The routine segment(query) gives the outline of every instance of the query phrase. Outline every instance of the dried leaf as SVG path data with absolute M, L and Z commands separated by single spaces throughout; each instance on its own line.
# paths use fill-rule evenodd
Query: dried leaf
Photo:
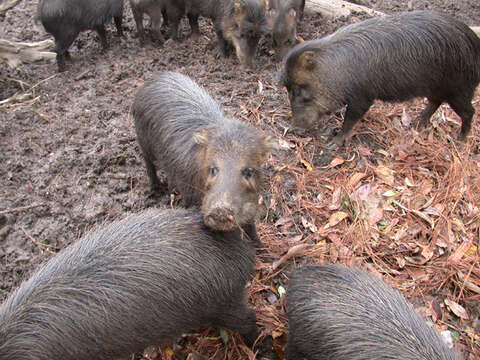
M 342 158 L 334 158 L 330 163 L 328 166 L 328 168 L 333 168 L 344 163 L 344 159 Z
M 328 207 L 329 210 L 336 210 L 340 207 L 341 203 L 341 188 L 339 187 L 337 187 L 334 191 L 332 195 L 332 199 L 330 204 Z
M 403 108 L 401 119 L 401 121 L 402 125 L 406 127 L 410 127 L 411 122 L 411 118 L 409 114 L 407 113 L 405 108 Z
M 274 226 L 280 226 L 292 221 L 293 221 L 293 218 L 290 216 L 286 216 L 281 218 L 275 222 Z
M 444 302 L 453 313 L 460 318 L 466 320 L 470 319 L 469 318 L 468 314 L 464 307 L 453 301 L 448 299 L 445 299 Z
M 316 226 L 312 223 L 308 221 L 305 217 L 302 216 L 301 219 L 302 224 L 304 227 L 304 228 L 308 229 L 313 233 L 314 233 L 318 230 Z
M 361 180 L 365 177 L 366 177 L 366 174 L 364 173 L 354 173 L 350 178 L 347 184 L 347 186 L 352 188 Z
M 360 200 L 365 200 L 369 197 L 368 196 L 373 189 L 374 187 L 370 184 L 365 184 L 358 188 L 355 192 L 355 196 Z
M 300 244 L 290 248 L 286 254 L 276 261 L 273 262 L 272 266 L 273 270 L 275 270 L 281 265 L 291 258 L 303 255 L 305 251 L 310 245 L 308 244 Z
M 405 185 L 410 186 L 408 187 L 412 187 L 417 186 L 407 177 L 406 176 L 404 181 Z
M 258 94 L 262 94 L 263 92 L 263 83 L 259 80 L 257 80 L 258 87 L 257 92 Z
M 440 305 L 436 299 L 432 299 L 432 300 L 426 302 L 426 304 L 428 308 L 433 321 L 436 322 L 440 319 L 442 318 L 442 309 L 440 306 Z
M 328 227 L 332 227 L 336 225 L 344 219 L 348 217 L 349 216 L 348 213 L 340 211 L 337 211 L 331 215 L 328 221 Z
M 285 140 L 281 138 L 279 140 L 279 144 L 280 148 L 287 149 L 292 149 L 296 147 L 297 146 L 293 143 Z
M 372 210 L 371 208 L 368 214 L 368 222 L 370 226 L 372 226 L 378 223 L 383 217 L 383 209 L 381 208 L 373 208 Z
M 472 243 L 470 242 L 463 242 L 448 259 L 449 264 L 450 263 L 458 263 L 464 256 L 467 252 L 472 247 Z
M 373 170 L 376 174 L 385 184 L 393 186 L 394 184 L 394 171 L 386 166 L 380 165 Z
M 301 159 L 301 162 L 307 170 L 308 171 L 312 171 L 313 168 L 312 168 L 311 164 L 307 161 L 303 159 Z
M 361 155 L 365 157 L 368 157 L 372 155 L 372 152 L 367 148 L 361 145 L 358 148 L 358 150 L 360 154 Z

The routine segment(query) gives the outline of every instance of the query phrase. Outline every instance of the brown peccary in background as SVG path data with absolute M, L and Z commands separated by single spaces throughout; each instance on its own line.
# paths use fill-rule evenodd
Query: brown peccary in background
M 297 28 L 298 24 L 303 17 L 305 2 L 305 0 L 262 0 L 266 13 L 266 17 L 268 26 L 271 30 L 272 34 L 272 45 L 275 50 L 277 59 L 279 60 L 283 58 L 294 45 L 298 43 L 297 36 Z
M 306 266 L 295 270 L 290 277 L 286 300 L 289 333 L 286 354 L 286 360 L 306 359 L 314 360 L 460 360 L 453 350 L 449 349 L 435 329 L 424 321 L 398 291 L 393 289 L 377 277 L 356 269 L 352 269 L 339 265 L 328 264 L 319 266 Z
M 186 10 L 193 36 L 199 36 L 198 16 L 208 17 L 213 21 L 220 47 L 220 52 L 224 57 L 228 57 L 233 46 L 240 63 L 248 67 L 252 67 L 257 46 L 261 36 L 265 34 L 267 30 L 264 10 L 258 0 L 180 0 L 185 2 Z
M 165 40 L 161 33 L 162 19 L 164 23 L 170 18 L 170 33 L 172 39 L 178 39 L 178 31 L 179 21 L 185 10 L 183 0 L 130 0 L 130 3 L 135 21 L 139 38 L 142 43 L 145 39 L 145 33 L 143 23 L 143 15 L 146 14 L 150 17 L 152 28 L 155 38 L 161 42 Z
M 154 209 L 105 225 L 69 246 L 51 259 L 15 290 L 0 307 L 0 360 L 108 360 L 127 356 L 132 353 L 142 351 L 148 346 L 163 344 L 180 336 L 186 332 L 209 326 L 224 327 L 240 332 L 251 346 L 257 337 L 256 316 L 247 306 L 245 286 L 254 272 L 254 252 L 251 245 L 241 239 L 239 232 L 214 232 L 204 226 L 201 216 L 185 209 L 162 210 Z
M 205 90 L 188 77 L 179 73 L 169 72 L 159 72 L 136 92 L 132 110 L 138 141 L 144 157 L 149 178 L 154 191 L 159 188 L 160 183 L 156 173 L 157 166 L 164 170 L 171 186 L 176 186 L 181 193 L 186 207 L 199 205 L 206 225 L 215 230 L 230 231 L 241 227 L 254 242 L 260 245 L 254 225 L 259 199 L 259 191 L 262 181 L 262 165 L 268 152 L 275 146 L 275 140 L 249 125 L 225 115 L 218 105 Z
M 293 48 L 286 57 L 281 72 L 280 81 L 288 90 L 294 126 L 304 129 L 315 127 L 322 117 L 347 105 L 343 128 L 333 139 L 333 146 L 340 146 L 350 137 L 353 126 L 368 110 L 375 99 L 387 101 L 403 101 L 416 97 L 428 97 L 429 103 L 420 116 L 420 125 L 426 125 L 432 115 L 443 102 L 447 102 L 462 119 L 462 126 L 459 138 L 464 140 L 470 132 L 474 109 L 471 102 L 476 87 L 480 80 L 480 40 L 469 27 L 448 15 L 431 11 L 415 11 L 371 19 L 344 27 L 327 37 L 302 43 Z
M 106 35 L 105 25 L 113 17 L 117 30 L 119 36 L 123 35 L 122 28 L 123 0 L 40 0 L 38 5 L 37 16 L 42 23 L 46 31 L 53 35 L 55 39 L 55 51 L 57 54 L 57 59 L 58 71 L 65 71 L 65 59 L 69 57 L 68 49 L 76 38 L 80 32 L 87 30 L 95 30 L 99 36 L 104 50 L 108 47 Z

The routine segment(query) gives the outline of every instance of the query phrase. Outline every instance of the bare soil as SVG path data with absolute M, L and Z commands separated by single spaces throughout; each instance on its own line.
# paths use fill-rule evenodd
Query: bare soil
M 279 287 L 287 285 L 289 271 L 300 264 L 330 261 L 362 266 L 383 275 L 387 281 L 398 287 L 439 330 L 450 330 L 454 336 L 455 348 L 471 360 L 480 356 L 478 288 L 480 284 L 478 256 L 480 207 L 478 170 L 480 166 L 478 120 L 473 127 L 473 136 L 466 145 L 454 141 L 459 129 L 459 119 L 446 104 L 434 115 L 432 128 L 420 134 L 404 124 L 421 113 L 423 99 L 401 104 L 376 103 L 356 128 L 351 146 L 336 152 L 327 151 L 324 138 L 298 137 L 288 132 L 290 111 L 285 90 L 276 86 L 276 72 L 279 66 L 269 49 L 268 39 L 261 42 L 254 71 L 242 69 L 233 57 L 226 59 L 219 57 L 216 37 L 209 21 L 201 21 L 202 36 L 194 41 L 188 37 L 188 23 L 183 22 L 181 42 L 167 41 L 163 46 L 150 42 L 140 47 L 130 9 L 126 5 L 124 38 L 117 38 L 110 26 L 110 48 L 102 53 L 96 34 L 90 31 L 82 33 L 71 48 L 72 62 L 67 62 L 68 71 L 58 75 L 54 61 L 22 66 L 14 70 L 0 63 L 0 101 L 21 94 L 21 101 L 0 105 L 0 301 L 40 264 L 80 237 L 97 224 L 154 206 L 171 204 L 171 195 L 152 196 L 134 132 L 130 109 L 136 89 L 156 71 L 169 70 L 185 73 L 205 87 L 230 115 L 250 123 L 281 139 L 282 149 L 271 156 L 265 168 L 266 185 L 262 194 L 263 203 L 258 222 L 260 235 L 267 247 L 268 258 L 279 259 L 291 249 L 295 250 L 278 266 L 259 258 L 257 275 L 250 286 L 251 300 L 265 335 L 273 335 L 277 354 L 281 357 L 286 338 L 286 327 Z M 217 330 L 206 330 L 184 339 L 171 350 L 164 348 L 149 354 L 161 358 L 185 358 L 246 359 L 252 355 L 234 335 L 225 347 Z M 480 3 L 476 0 L 395 1 L 365 0 L 364 4 L 386 13 L 427 8 L 447 11 L 471 25 L 480 25 Z M 33 19 L 37 2 L 23 1 L 0 21 L 0 38 L 21 41 L 36 41 L 51 38 Z M 333 21 L 307 12 L 298 34 L 306 40 L 321 37 L 346 24 L 364 19 L 362 14 Z M 388 196 L 378 198 L 383 218 L 374 222 L 360 200 L 353 198 L 366 185 L 371 185 L 369 194 L 392 190 L 403 195 L 394 199 L 409 210 L 391 206 Z M 459 303 L 469 315 L 465 320 L 444 304 L 445 298 Z M 341 122 L 333 119 L 320 128 L 340 127 Z M 478 115 L 480 111 L 480 95 L 478 91 L 474 103 Z M 457 250 L 465 243 L 473 244 L 462 253 Z M 392 170 L 391 178 L 385 178 L 385 168 Z M 468 281 L 461 282 L 459 272 L 466 276 Z M 455 263 L 452 254 L 461 258 Z

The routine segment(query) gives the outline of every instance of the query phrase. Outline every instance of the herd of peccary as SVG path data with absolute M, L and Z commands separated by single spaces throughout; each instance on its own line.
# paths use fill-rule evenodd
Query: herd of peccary
M 243 334 L 246 345 L 254 347 L 259 335 L 255 312 L 248 306 L 245 287 L 254 274 L 256 249 L 263 247 L 256 230 L 255 223 L 265 157 L 278 146 L 274 138 L 226 114 L 208 92 L 189 77 L 176 72 L 158 72 L 136 92 L 132 108 L 135 129 L 153 192 L 164 186 L 158 178 L 157 170 L 164 170 L 170 190 L 180 190 L 184 208 L 151 209 L 102 226 L 66 248 L 37 270 L 0 305 L 0 360 L 64 360 L 117 359 L 142 350 L 151 345 L 164 344 L 201 327 L 224 327 Z M 350 137 L 353 126 L 366 112 L 374 100 L 401 101 L 421 96 L 430 101 L 418 120 L 424 126 L 442 102 L 448 102 L 462 119 L 461 140 L 469 135 L 474 110 L 470 101 L 480 80 L 480 39 L 464 24 L 447 15 L 429 11 L 418 11 L 376 18 L 347 26 L 328 36 L 295 45 L 297 22 L 302 20 L 305 1 L 282 0 L 130 0 L 140 39 L 144 41 L 143 14 L 149 15 L 155 38 L 163 42 L 162 24 L 168 24 L 172 39 L 178 38 L 178 25 L 182 16 L 187 15 L 193 35 L 199 35 L 198 16 L 210 17 L 213 21 L 222 53 L 227 56 L 232 46 L 241 64 L 251 65 L 259 39 L 268 30 L 283 60 L 279 78 L 288 91 L 294 125 L 309 130 L 321 122 L 321 118 L 346 106 L 345 120 L 342 130 L 332 140 L 332 145 L 339 146 Z M 443 360 L 460 358 L 414 310 L 401 294 L 373 275 L 338 265 L 326 264 L 298 268 L 291 273 L 286 298 L 286 307 L 289 329 L 286 359 L 358 360 L 403 359 Z M 39 0 L 38 15 L 46 30 L 55 37 L 58 69 L 64 71 L 69 47 L 81 31 L 92 29 L 98 32 L 103 46 L 107 46 L 104 24 L 113 18 L 120 36 L 122 32 L 123 0 Z

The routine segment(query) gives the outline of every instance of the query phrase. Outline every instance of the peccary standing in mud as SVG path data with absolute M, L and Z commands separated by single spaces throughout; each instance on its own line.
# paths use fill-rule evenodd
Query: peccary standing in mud
M 305 4 L 305 0 L 262 0 L 266 13 L 267 23 L 272 33 L 272 45 L 276 52 L 277 59 L 282 59 L 294 45 L 298 43 L 297 36 L 297 27 L 303 16 Z
M 228 57 L 233 46 L 240 63 L 245 66 L 252 67 L 257 46 L 260 39 L 267 31 L 265 13 L 263 8 L 258 0 L 178 0 L 184 2 L 187 14 L 192 31 L 192 36 L 199 36 L 198 16 L 208 17 L 213 21 L 220 47 L 220 52 L 224 57 Z
M 288 89 L 294 126 L 304 129 L 312 129 L 322 117 L 341 108 L 346 105 L 345 120 L 341 131 L 333 139 L 333 146 L 340 146 L 350 137 L 353 126 L 368 110 L 375 99 L 387 101 L 403 101 L 416 97 L 427 97 L 429 102 L 419 118 L 420 125 L 426 125 L 433 114 L 444 101 L 463 119 L 459 138 L 464 140 L 470 132 L 474 109 L 471 102 L 476 87 L 480 81 L 480 38 L 467 26 L 448 15 L 432 11 L 415 11 L 371 19 L 344 27 L 329 36 L 297 45 L 286 56 L 279 81 Z
M 79 360 L 116 359 L 140 351 L 150 345 L 158 345 L 177 338 L 183 333 L 207 326 L 224 327 L 241 332 L 249 346 L 256 340 L 257 332 L 255 312 L 247 307 L 245 285 L 254 272 L 254 251 L 248 243 L 242 240 L 238 232 L 213 232 L 204 226 L 201 216 L 185 209 L 163 210 L 154 209 L 105 225 L 64 249 L 44 265 L 14 291 L 0 307 L 0 360 Z
M 295 270 L 290 277 L 286 300 L 289 333 L 286 354 L 286 360 L 306 359 L 314 360 L 461 360 L 453 350 L 449 349 L 434 328 L 428 325 L 414 310 L 401 294 L 376 277 L 356 269 L 352 269 L 337 265 L 330 264 L 319 266 L 306 266 Z
M 143 25 L 143 15 L 146 14 L 151 18 L 151 24 L 155 38 L 161 42 L 165 41 L 161 33 L 162 19 L 164 23 L 170 18 L 171 38 L 176 39 L 178 38 L 178 31 L 179 21 L 185 11 L 183 0 L 130 0 L 130 3 L 135 21 L 140 41 L 143 42 L 145 38 L 145 33 Z
M 103 47 L 105 50 L 108 46 L 106 35 L 105 24 L 113 18 L 117 29 L 118 35 L 123 36 L 122 28 L 123 0 L 39 0 L 37 15 L 44 27 L 46 31 L 53 35 L 55 39 L 58 70 L 61 72 L 65 70 L 65 58 L 69 58 L 68 49 L 74 41 L 80 32 L 87 30 L 95 30 L 98 34 Z
M 144 157 L 149 178 L 154 191 L 161 185 L 156 173 L 157 166 L 164 170 L 171 186 L 176 186 L 181 193 L 186 207 L 200 205 L 205 224 L 214 230 L 229 231 L 241 227 L 254 242 L 260 245 L 254 225 L 262 179 L 261 167 L 267 154 L 275 145 L 275 141 L 249 125 L 226 116 L 219 106 L 206 91 L 185 75 L 172 72 L 160 72 L 148 81 L 137 91 L 132 109 L 138 141 Z

